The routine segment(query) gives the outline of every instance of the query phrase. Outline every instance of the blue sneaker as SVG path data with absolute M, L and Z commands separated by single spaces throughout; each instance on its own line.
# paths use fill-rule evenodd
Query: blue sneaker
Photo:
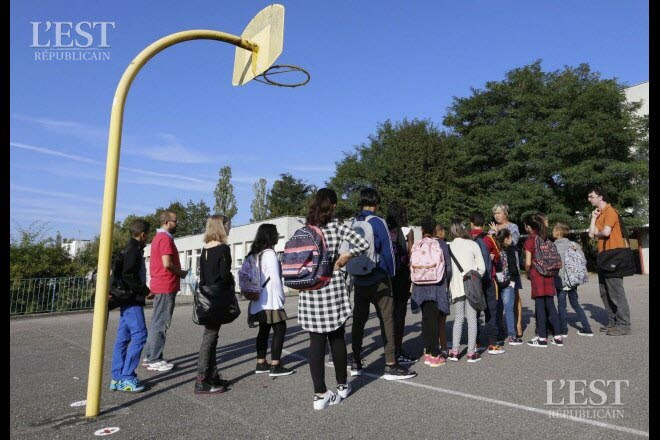
M 145 387 L 137 378 L 125 380 L 119 382 L 116 386 L 116 391 L 133 392 L 139 392 L 144 391 Z
M 111 391 L 115 391 L 117 390 L 121 383 L 121 381 L 116 380 L 112 379 L 110 383 L 110 389 Z

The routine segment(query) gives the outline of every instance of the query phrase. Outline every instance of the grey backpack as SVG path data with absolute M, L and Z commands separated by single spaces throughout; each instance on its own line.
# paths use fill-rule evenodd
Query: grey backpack
M 363 253 L 349 260 L 346 266 L 347 273 L 356 276 L 361 276 L 370 274 L 378 265 L 379 257 L 375 250 L 373 229 L 368 220 L 376 216 L 369 215 L 363 220 L 354 220 L 351 226 L 351 228 L 369 243 L 369 248 Z M 343 241 L 340 246 L 339 251 L 339 255 L 349 252 L 352 247 L 347 241 Z

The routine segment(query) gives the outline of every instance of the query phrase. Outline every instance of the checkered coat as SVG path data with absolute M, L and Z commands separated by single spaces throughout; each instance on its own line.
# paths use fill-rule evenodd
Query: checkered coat
M 329 333 L 339 328 L 348 319 L 352 311 L 346 277 L 348 275 L 343 271 L 337 270 L 333 272 L 330 283 L 322 289 L 311 291 L 301 291 L 298 300 L 298 321 L 304 330 L 317 333 Z M 335 260 L 339 257 L 338 252 L 340 244 L 345 240 L 354 246 L 350 252 L 355 256 L 360 254 L 367 250 L 369 246 L 368 242 L 348 226 L 334 219 L 321 229 L 326 239 L 331 260 Z

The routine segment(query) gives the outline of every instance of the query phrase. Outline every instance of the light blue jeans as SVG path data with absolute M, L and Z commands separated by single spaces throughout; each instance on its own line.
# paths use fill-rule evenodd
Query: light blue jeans
M 515 289 L 514 287 L 506 287 L 501 290 L 500 294 L 503 301 L 504 309 L 504 314 L 506 318 L 507 330 L 509 337 L 516 337 L 516 331 L 514 321 L 514 311 Z

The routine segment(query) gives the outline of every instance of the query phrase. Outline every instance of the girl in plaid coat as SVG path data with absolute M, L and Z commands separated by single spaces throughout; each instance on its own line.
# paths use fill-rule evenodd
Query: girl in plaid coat
M 348 226 L 338 222 L 334 217 L 337 201 L 337 195 L 332 189 L 322 188 L 317 192 L 307 215 L 307 224 L 319 227 L 325 236 L 330 258 L 336 262 L 330 284 L 318 290 L 300 292 L 298 303 L 298 320 L 302 328 L 309 332 L 310 344 L 310 367 L 315 393 L 313 403 L 314 409 L 319 410 L 324 409 L 339 402 L 350 394 L 351 388 L 347 381 L 347 352 L 344 337 L 344 324 L 352 312 L 347 284 L 347 274 L 339 269 L 345 266 L 348 260 L 366 251 L 369 246 L 368 242 Z M 324 363 L 327 341 L 329 341 L 338 385 L 336 394 L 326 388 Z M 339 246 L 344 240 L 352 245 L 351 250 L 343 255 L 338 255 Z

